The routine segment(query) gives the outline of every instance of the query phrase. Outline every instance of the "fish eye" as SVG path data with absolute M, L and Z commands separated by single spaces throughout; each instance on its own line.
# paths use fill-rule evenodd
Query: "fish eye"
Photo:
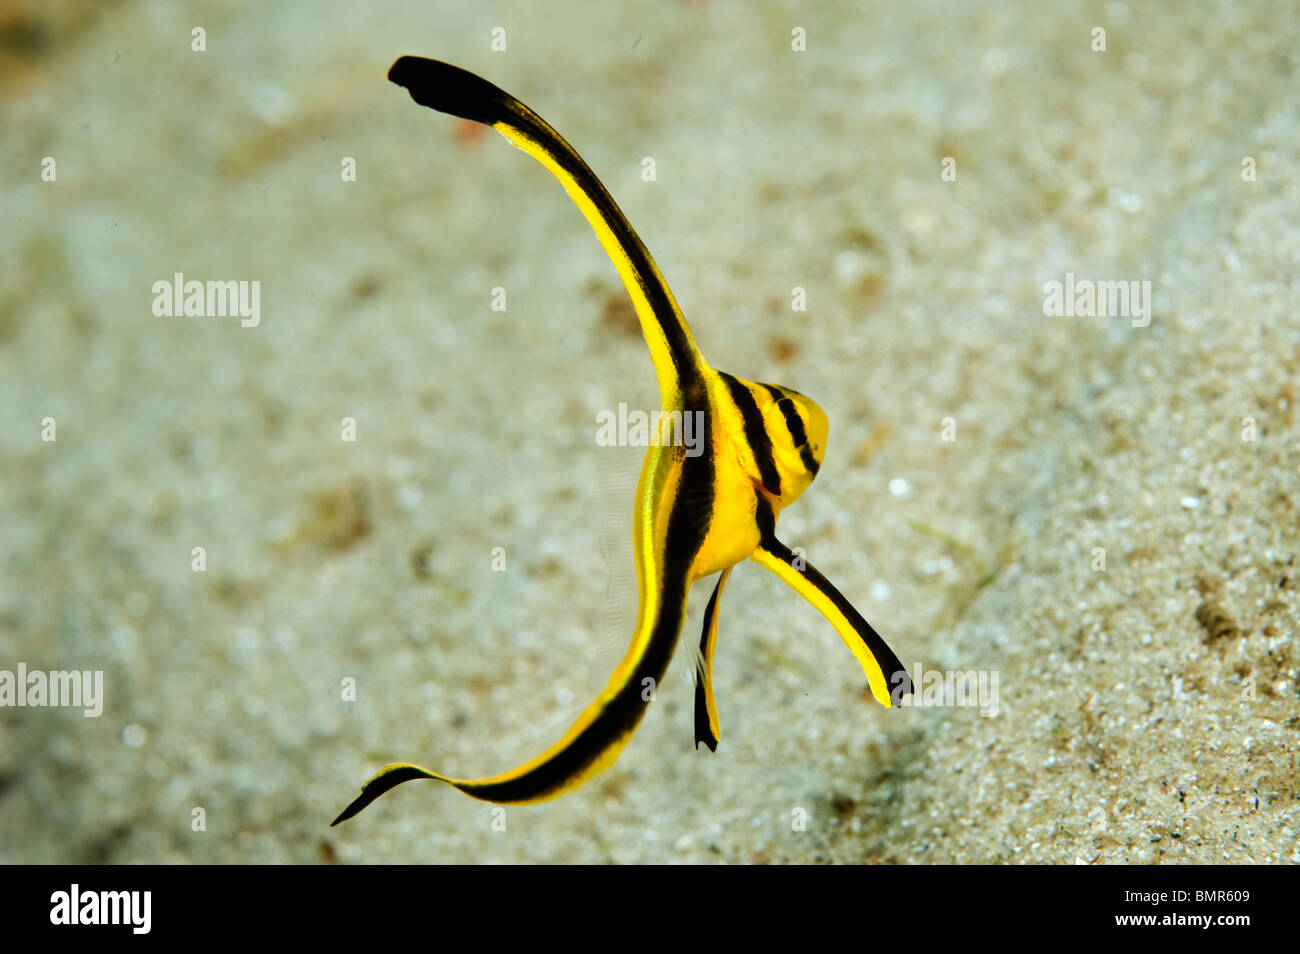
M 807 437 L 806 420 L 798 405 L 789 397 L 782 397 L 776 404 L 777 409 L 781 411 L 788 423 L 794 425 L 791 429 L 791 436 L 794 440 L 795 448 L 801 448 L 811 446 Z

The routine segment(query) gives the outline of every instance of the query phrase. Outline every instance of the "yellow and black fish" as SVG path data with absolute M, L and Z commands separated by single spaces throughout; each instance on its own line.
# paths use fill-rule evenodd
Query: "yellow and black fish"
M 672 414 L 661 415 L 661 433 L 647 453 L 638 484 L 634 523 L 640 606 L 631 645 L 603 691 L 559 741 L 536 758 L 508 772 L 486 779 L 457 779 L 410 764 L 390 764 L 374 777 L 332 824 L 351 818 L 382 794 L 408 779 L 435 779 L 490 803 L 522 804 L 543 801 L 571 790 L 613 762 L 634 732 L 669 665 L 685 617 L 688 589 L 695 580 L 720 573 L 705 615 L 697 676 L 695 715 L 696 740 L 715 750 L 720 735 L 710 676 L 721 593 L 733 566 L 752 557 L 807 599 L 830 621 L 863 666 L 873 696 L 887 708 L 913 689 L 904 667 L 876 631 L 818 571 L 780 542 L 774 534 L 777 515 L 810 485 L 824 457 L 828 428 L 827 417 L 815 402 L 790 388 L 749 382 L 711 368 L 702 356 L 673 295 L 644 245 L 592 170 L 552 127 L 517 99 L 472 73 L 442 62 L 406 55 L 395 62 L 387 75 L 420 105 L 490 126 L 551 171 L 583 213 L 617 269 L 635 307 L 658 379 L 663 407 L 667 412 L 701 413 L 703 453 L 691 454 L 672 437 Z

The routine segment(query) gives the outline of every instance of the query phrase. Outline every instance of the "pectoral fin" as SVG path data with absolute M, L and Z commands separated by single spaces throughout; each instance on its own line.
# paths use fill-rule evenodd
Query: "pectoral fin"
M 712 665 L 715 648 L 720 597 L 733 567 L 729 567 L 721 572 L 705 612 L 698 660 L 695 699 L 695 724 L 696 746 L 703 742 L 711 751 L 715 751 L 720 738 L 720 727 L 712 684 Z
M 768 537 L 753 554 L 752 558 L 780 578 L 809 602 L 831 623 L 862 665 L 875 699 L 886 708 L 896 705 L 903 696 L 913 691 L 912 681 L 901 662 L 881 637 L 836 588 L 813 566 L 774 537 Z

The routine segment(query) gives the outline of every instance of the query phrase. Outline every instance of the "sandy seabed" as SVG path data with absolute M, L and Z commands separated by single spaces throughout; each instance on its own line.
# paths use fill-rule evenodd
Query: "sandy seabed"
M 1296 19 L 1288 3 L 735 4 L 376 3 L 0 3 L 0 455 L 0 668 L 103 671 L 103 714 L 72 708 L 0 707 L 0 862 L 814 862 L 1264 863 L 1300 861 L 1296 619 L 1300 200 Z M 715 367 L 808 392 L 831 417 L 830 447 L 819 479 L 779 524 L 914 668 L 996 674 L 999 705 L 885 710 L 870 700 L 861 670 L 824 619 L 754 563 L 738 567 L 723 601 L 714 681 L 723 733 L 717 754 L 693 747 L 690 653 L 685 650 L 618 764 L 575 794 L 504 815 L 441 785 L 404 785 L 338 829 L 327 824 L 385 760 L 409 760 L 468 777 L 495 773 L 541 751 L 599 690 L 622 653 L 634 613 L 627 535 L 639 449 L 599 447 L 595 417 L 603 409 L 656 407 L 654 375 L 626 296 L 589 228 L 546 171 L 489 131 L 418 108 L 384 74 L 402 53 L 433 56 L 478 72 L 528 102 L 582 151 L 651 249 Z M 154 315 L 154 282 L 186 279 L 259 281 L 259 321 Z M 1148 316 L 1048 317 L 1044 286 L 1073 281 L 1149 282 Z M 682 643 L 694 644 L 711 580 L 695 589 Z

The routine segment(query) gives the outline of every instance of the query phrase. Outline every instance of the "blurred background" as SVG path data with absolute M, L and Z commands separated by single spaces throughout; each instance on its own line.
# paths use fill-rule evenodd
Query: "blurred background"
M 0 669 L 103 671 L 103 714 L 72 708 L 0 707 L 0 861 L 11 862 L 882 862 L 1300 862 L 1296 629 L 1298 288 L 1296 30 L 1288 3 L 743 3 L 196 3 L 0 1 Z M 492 807 L 437 785 L 403 785 L 340 828 L 327 825 L 386 760 L 409 760 L 467 778 L 495 774 L 542 751 L 603 686 L 631 634 L 630 512 L 640 449 L 597 446 L 599 411 L 657 406 L 653 371 L 625 292 L 587 225 L 549 173 L 487 129 L 419 108 L 384 75 L 405 52 L 447 60 L 484 76 L 536 109 L 586 157 L 652 251 L 714 366 L 809 393 L 830 415 L 830 447 L 819 478 L 779 528 L 860 608 L 909 666 L 999 674 L 998 714 L 966 706 L 882 710 L 829 623 L 755 563 L 739 566 L 723 600 L 714 681 L 723 733 L 716 755 L 692 745 L 691 654 L 712 580 L 697 586 L 674 672 L 617 765 L 581 790 L 493 823 Z M 1046 317 L 1044 283 L 1080 280 L 1151 282 L 1151 319 Z M 260 319 L 156 316 L 153 285 L 184 279 L 259 282 Z

